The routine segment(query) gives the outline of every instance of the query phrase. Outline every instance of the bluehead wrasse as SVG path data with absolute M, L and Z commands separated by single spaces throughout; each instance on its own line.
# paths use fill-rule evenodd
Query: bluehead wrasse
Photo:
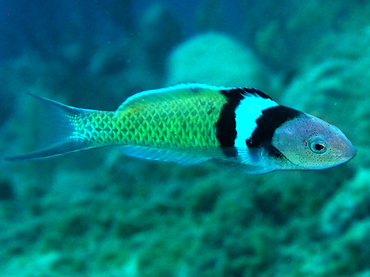
M 173 162 L 184 165 L 194 165 L 210 160 L 241 166 L 247 173 L 256 174 L 277 170 L 315 170 L 329 168 L 347 162 L 356 155 L 356 149 L 343 133 L 336 127 L 314 116 L 278 104 L 263 92 L 256 89 L 219 87 L 202 84 L 180 84 L 171 87 L 141 92 L 130 97 L 115 111 L 101 111 L 71 107 L 48 99 L 33 95 L 47 106 L 51 112 L 47 116 L 55 123 L 53 127 L 59 133 L 56 143 L 43 150 L 23 155 L 5 158 L 9 161 L 33 160 L 47 158 L 78 151 L 105 146 L 122 145 L 121 151 L 128 155 L 147 159 Z

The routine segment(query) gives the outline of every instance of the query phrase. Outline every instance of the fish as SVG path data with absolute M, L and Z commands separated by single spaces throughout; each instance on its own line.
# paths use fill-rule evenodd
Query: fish
M 208 161 L 213 161 L 217 164 L 240 168 L 247 174 L 260 174 L 277 170 L 317 170 L 329 168 L 345 163 L 355 156 L 356 148 L 340 129 L 314 116 L 279 104 L 266 94 L 258 89 L 242 87 L 223 87 L 194 83 L 188 83 L 140 92 L 129 97 L 114 111 L 105 111 L 77 108 L 35 95 L 31 95 L 42 102 L 47 109 L 47 118 L 52 121 L 49 133 L 53 135 L 54 143 L 39 151 L 17 156 L 5 157 L 9 161 L 35 160 L 53 157 L 73 152 L 106 146 L 120 145 L 121 153 L 145 159 L 172 162 L 186 166 L 195 165 Z

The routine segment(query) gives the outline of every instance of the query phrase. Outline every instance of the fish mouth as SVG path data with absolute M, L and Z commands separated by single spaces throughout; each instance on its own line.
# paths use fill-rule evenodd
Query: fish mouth
M 357 152 L 356 146 L 355 148 L 352 144 L 349 150 L 346 154 L 341 155 L 341 157 L 345 158 L 349 160 L 350 160 L 356 156 Z
M 355 157 L 357 153 L 357 149 L 352 145 L 346 152 L 338 156 L 338 160 L 340 161 L 338 164 L 338 165 L 343 164 L 349 161 Z

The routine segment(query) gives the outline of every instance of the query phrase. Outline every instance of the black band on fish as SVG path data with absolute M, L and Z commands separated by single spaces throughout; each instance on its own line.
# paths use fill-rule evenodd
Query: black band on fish
M 262 115 L 256 120 L 257 126 L 253 132 L 250 138 L 246 140 L 246 145 L 250 148 L 261 147 L 267 144 L 270 144 L 274 133 L 276 129 L 284 123 L 295 118 L 299 117 L 303 113 L 293 109 L 283 106 L 275 106 L 270 108 L 269 108 L 262 111 Z
M 227 97 L 227 102 L 223 106 L 221 110 L 219 118 L 215 125 L 216 125 L 216 136 L 219 142 L 221 147 L 224 148 L 229 147 L 228 151 L 224 151 L 225 156 L 230 157 L 237 157 L 237 150 L 233 151 L 230 151 L 230 147 L 234 147 L 234 145 L 237 133 L 236 130 L 235 111 L 240 102 L 244 98 L 243 94 L 245 94 L 244 89 L 233 89 L 231 90 L 221 90 L 220 92 Z

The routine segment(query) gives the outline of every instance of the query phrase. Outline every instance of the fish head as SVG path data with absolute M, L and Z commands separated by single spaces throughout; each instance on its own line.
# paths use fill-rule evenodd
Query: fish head
M 300 116 L 285 122 L 276 129 L 273 135 L 271 143 L 293 166 L 293 168 L 302 169 L 323 169 L 333 167 L 345 163 L 355 156 L 357 150 L 340 129 L 320 119 L 310 115 L 303 113 Z

